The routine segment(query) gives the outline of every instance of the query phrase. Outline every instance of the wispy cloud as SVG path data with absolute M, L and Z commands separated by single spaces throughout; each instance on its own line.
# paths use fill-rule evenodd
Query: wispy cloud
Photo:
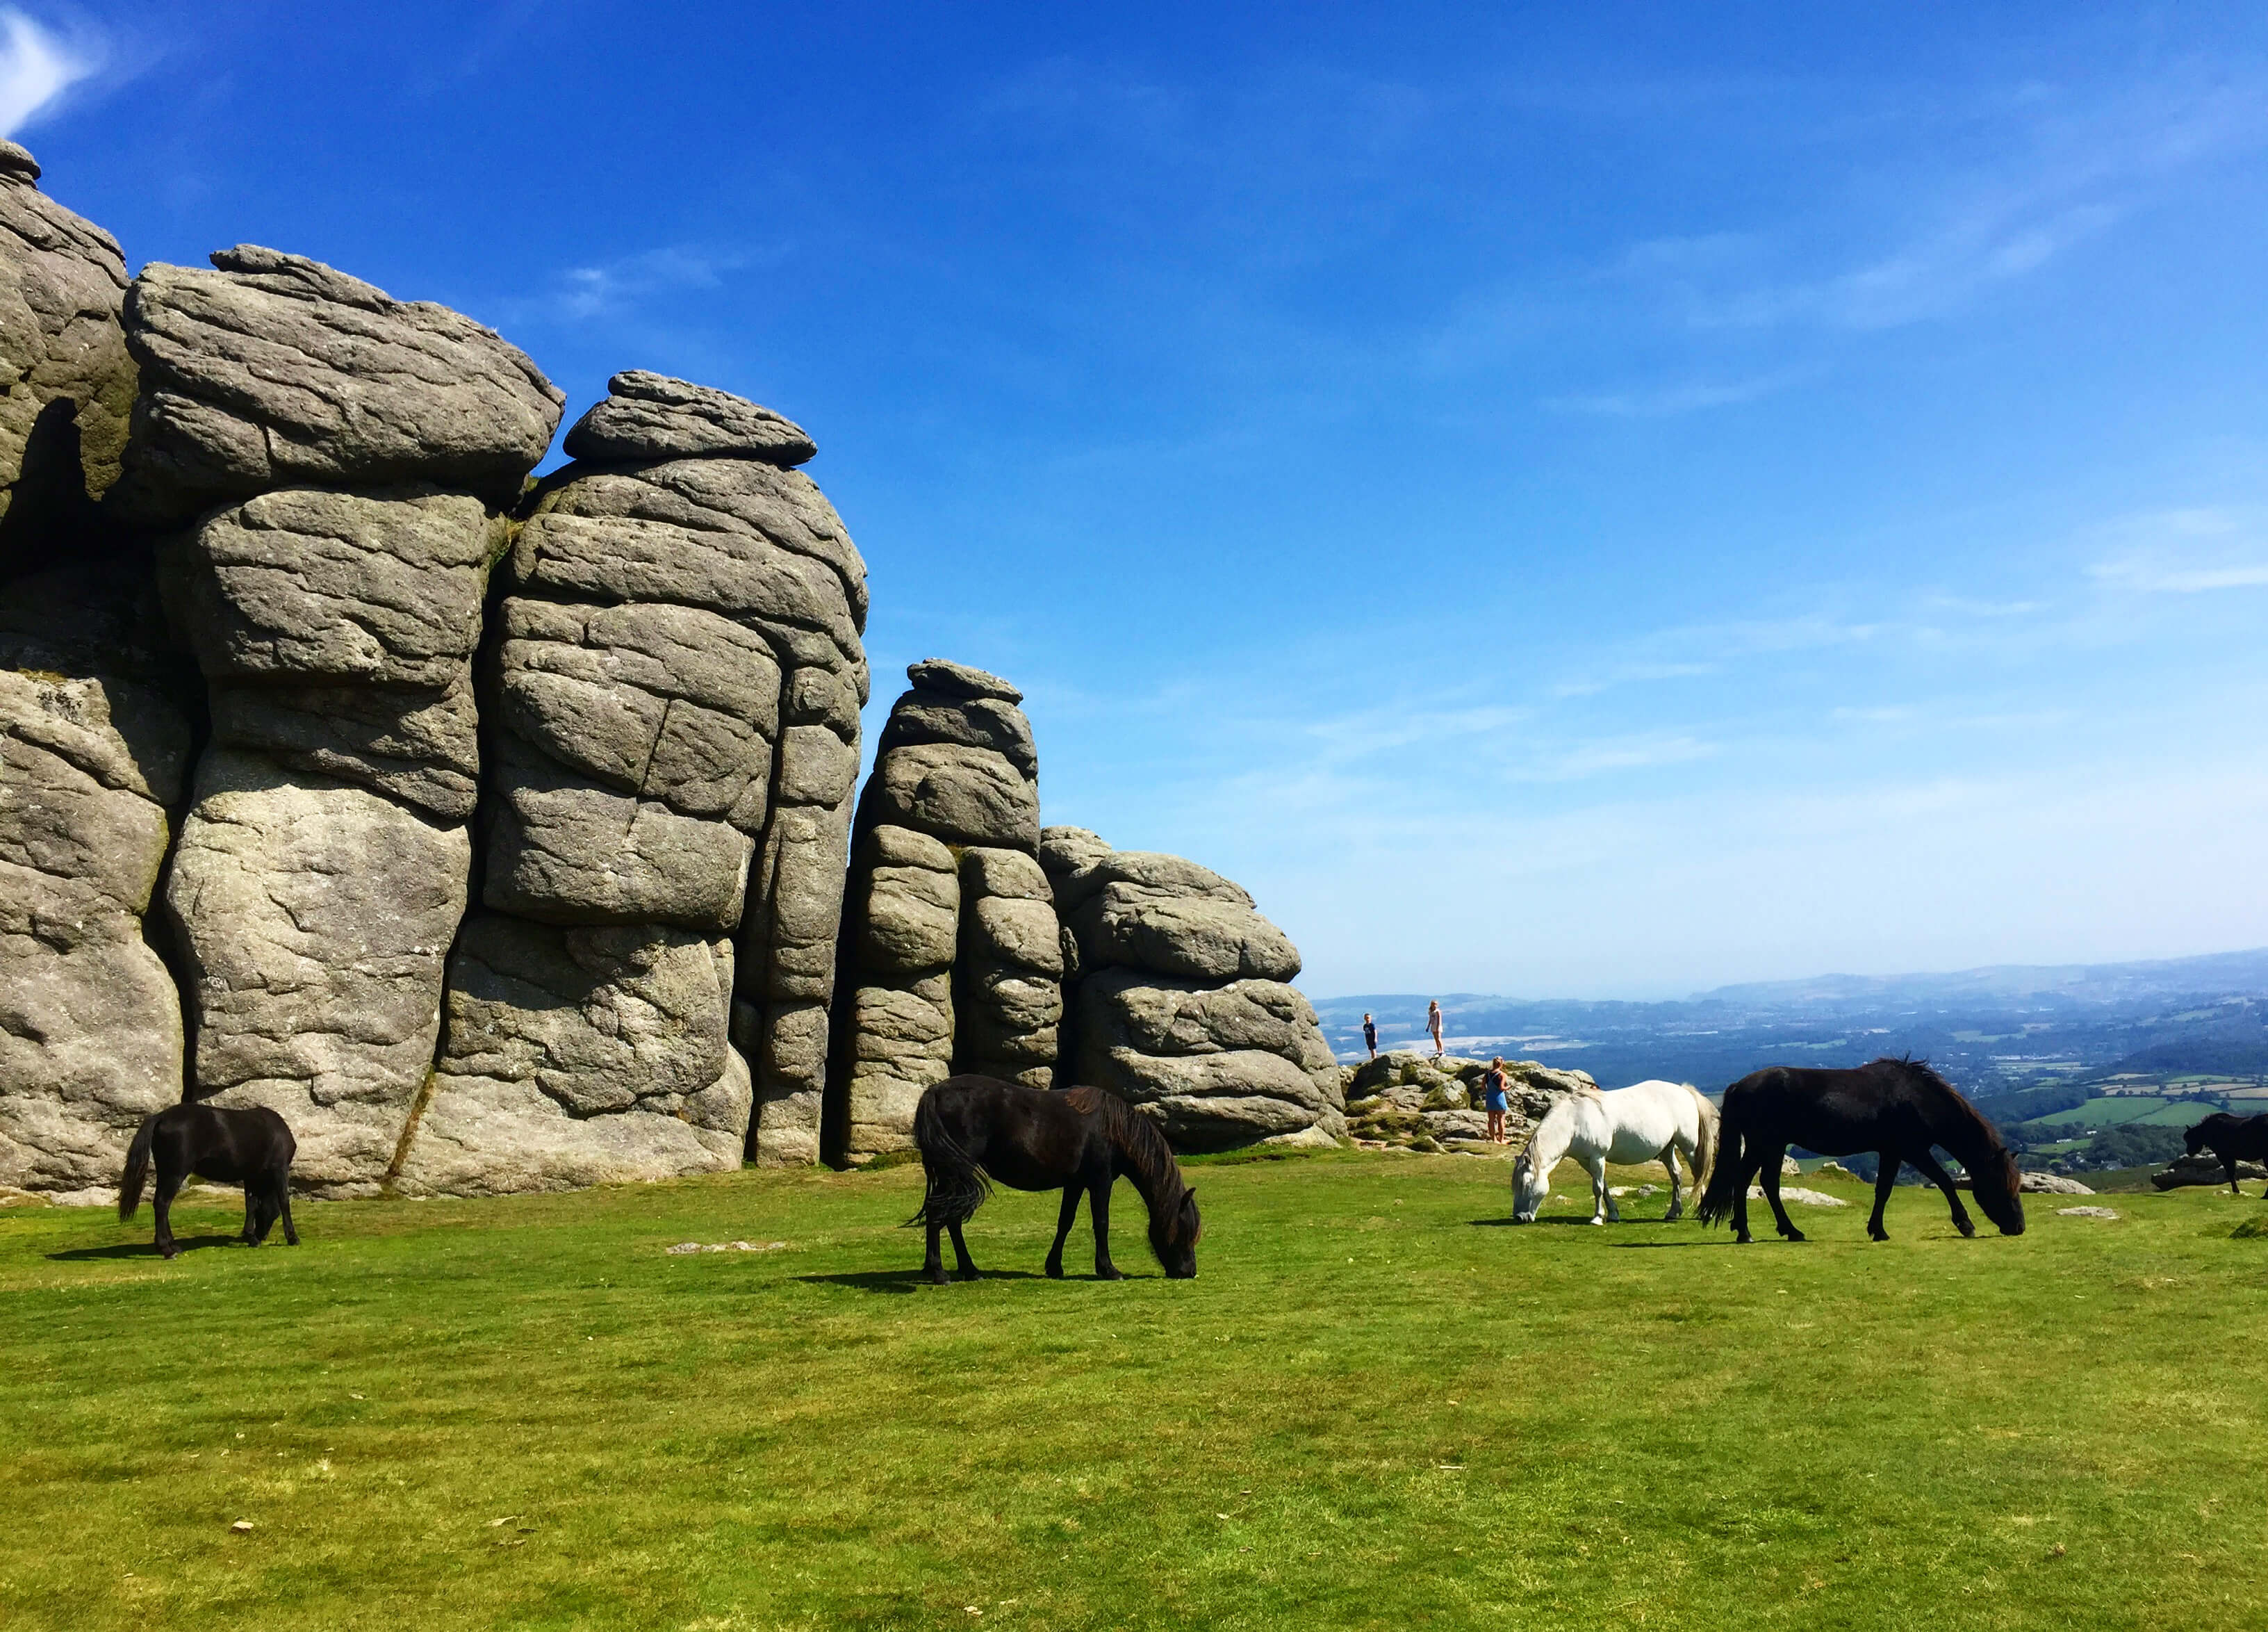
M 1608 277 L 1651 291 L 1692 329 L 1753 329 L 1794 324 L 1861 331 L 1892 328 L 1943 316 L 1970 303 L 1992 287 L 2025 277 L 2148 206 L 2188 168 L 2268 144 L 2268 97 L 2260 85 L 2234 77 L 2211 81 L 2169 78 L 2091 101 L 2051 87 L 2029 85 L 1966 108 L 1923 115 L 1948 122 L 1964 139 L 1982 131 L 1998 145 L 1998 156 L 1930 175 L 1896 170 L 1869 174 L 1861 160 L 1850 199 L 1816 221 L 1792 221 L 1769 230 L 1726 231 L 1655 238 L 1631 246 L 1609 268 Z M 1808 259 L 1830 262 L 1807 273 L 1793 265 Z
M 507 321 L 582 324 L 623 315 L 659 296 L 687 292 L 712 291 L 723 287 L 732 274 L 784 259 L 789 251 L 785 245 L 765 249 L 719 251 L 689 245 L 670 245 L 602 262 L 567 269 L 557 274 L 550 290 L 502 304 Z
M 1557 396 L 1544 399 L 1543 407 L 1557 412 L 1630 418 L 1663 417 L 1750 402 L 1787 388 L 1805 376 L 1799 371 L 1785 371 L 1750 379 L 1723 382 L 1697 381 L 1621 391 Z
M 54 103 L 70 86 L 94 73 L 101 66 L 101 54 L 96 43 L 85 36 L 65 38 L 14 8 L 0 8 L 0 136 L 11 137 Z
M 2124 520 L 2110 529 L 2127 545 L 2119 553 L 2088 565 L 2088 575 L 2109 586 L 2146 593 L 2186 594 L 2268 586 L 2268 519 L 2245 507 L 2201 506 L 2161 512 Z

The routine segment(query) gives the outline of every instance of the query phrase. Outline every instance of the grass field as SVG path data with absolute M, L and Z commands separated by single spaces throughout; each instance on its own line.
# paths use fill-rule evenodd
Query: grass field
M 1003 1194 L 969 1231 L 990 1281 L 937 1289 L 912 1281 L 918 1173 L 762 1175 L 506 1200 L 306 1204 L 299 1249 L 218 1245 L 239 1214 L 210 1204 L 176 1212 L 190 1252 L 170 1266 L 147 1254 L 148 1223 L 61 1207 L 0 1213 L 0 1393 L 13 1518 L 0 1533 L 0 1626 L 28 1628 L 1276 1628 L 1400 1627 L 2216 1628 L 2267 1621 L 2268 1240 L 2228 1237 L 2264 1204 L 2200 1191 L 2116 1198 L 2118 1222 L 2063 1217 L 2035 1196 L 2026 1237 L 1958 1239 L 1935 1196 L 1901 1190 L 1883 1247 L 1863 1240 L 1864 1207 L 1798 1211 L 1814 1241 L 1731 1248 L 1724 1232 L 1648 1221 L 1584 1228 L 1567 1193 L 1535 1227 L 1511 1229 L 1503 1163 L 1374 1154 L 1195 1169 L 1208 1229 L 1195 1282 L 1159 1278 L 1139 1239 L 1139 1204 L 1120 1189 L 1122 1284 L 1038 1279 L 1054 1199 Z M 740 1238 L 783 1249 L 669 1256 L 670 1243 Z

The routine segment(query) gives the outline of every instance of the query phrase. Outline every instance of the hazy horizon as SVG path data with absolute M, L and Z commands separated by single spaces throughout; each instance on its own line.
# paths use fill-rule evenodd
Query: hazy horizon
M 908 660 L 939 654 L 1000 671 L 1026 689 L 1047 819 L 1199 860 L 1245 884 L 1305 953 L 1308 992 L 1461 988 L 1646 998 L 1810 974 L 2120 961 L 2268 941 L 2268 11 L 2036 5 L 1958 13 L 1614 4 L 1561 14 L 1466 5 L 863 8 L 793 13 L 535 0 L 363 9 L 96 1 L 0 7 L 0 121 L 46 165 L 45 190 L 120 236 L 131 268 L 251 240 L 302 253 L 496 325 L 566 388 L 571 421 L 618 368 L 648 366 L 740 391 L 803 422 L 873 578 L 871 746 Z

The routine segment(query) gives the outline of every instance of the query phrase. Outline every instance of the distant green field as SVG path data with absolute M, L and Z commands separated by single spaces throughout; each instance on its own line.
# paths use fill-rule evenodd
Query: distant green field
M 1633 1198 L 1631 1223 L 1592 1230 L 1567 1168 L 1543 1223 L 1511 1229 L 1505 1163 L 1362 1154 L 1197 1170 L 1207 1228 L 1197 1281 L 1157 1277 L 1139 1241 L 1139 1206 L 1121 1188 L 1123 1284 L 1038 1278 L 1055 1200 L 1004 1193 L 978 1215 L 971 1245 L 997 1279 L 940 1289 L 915 1282 L 917 1172 L 763 1174 L 504 1200 L 306 1204 L 299 1249 L 220 1245 L 238 1214 L 206 1202 L 176 1215 L 195 1249 L 170 1266 L 147 1253 L 148 1226 L 61 1207 L 0 1213 L 0 1394 L 13 1518 L 0 1534 L 0 1627 L 47 1628 L 2226 1628 L 2260 1626 L 2268 1547 L 2257 1457 L 2268 1414 L 2268 1241 L 2228 1238 L 2264 1203 L 2202 1190 L 2115 1198 L 2117 1222 L 2066 1217 L 2034 1196 L 2025 1237 L 1959 1239 L 1933 1193 L 1899 1192 L 1886 1246 L 1865 1241 L 1863 1188 L 1809 1180 L 1857 1205 L 1797 1210 L 1813 1241 L 1742 1247 Z M 668 1255 L 671 1243 L 739 1238 L 782 1249 Z
M 2058 1126 L 2103 1128 L 2127 1126 L 2155 1126 L 2187 1128 L 2221 1106 L 2192 1101 L 2169 1101 L 2146 1096 L 2122 1096 L 2093 1098 L 2083 1105 L 2034 1119 L 2028 1127 Z

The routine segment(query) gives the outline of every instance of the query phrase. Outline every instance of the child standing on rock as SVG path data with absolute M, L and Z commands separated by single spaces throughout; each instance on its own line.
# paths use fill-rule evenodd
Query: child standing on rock
M 1443 1039 L 1443 1015 L 1437 1000 L 1429 1000 L 1427 1020 L 1427 1027 L 1433 1042 L 1435 1058 L 1441 1058 L 1445 1052 Z

